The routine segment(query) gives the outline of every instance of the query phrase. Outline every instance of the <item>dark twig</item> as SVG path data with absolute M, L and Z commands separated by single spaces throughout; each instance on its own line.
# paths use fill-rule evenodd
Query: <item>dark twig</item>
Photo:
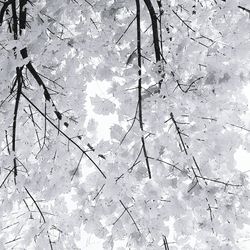
M 83 157 L 83 152 L 78 162 L 77 166 L 74 171 L 72 175 L 71 180 L 72 181 L 75 175 L 79 168 L 79 166 Z
M 249 14 L 250 14 L 250 10 L 242 6 L 238 6 L 238 8 L 248 13 Z
M 176 130 L 181 142 L 181 144 L 183 148 L 186 155 L 188 155 L 188 154 L 185 143 L 184 142 L 182 136 L 182 132 L 181 132 L 179 127 L 176 121 L 172 112 L 170 113 L 170 117 L 175 126 Z
M 163 236 L 163 240 L 164 248 L 165 250 L 169 250 L 169 248 L 166 236 L 164 234 Z
M 196 31 L 189 26 L 186 21 L 184 21 L 173 9 L 172 11 L 183 24 L 189 29 L 193 32 L 195 33 Z
M 75 142 L 67 135 L 60 129 L 46 116 L 44 114 L 27 96 L 22 92 L 21 94 L 44 118 L 58 131 L 74 145 L 86 156 L 99 171 L 106 180 L 106 176 L 103 172 L 90 156 L 87 154 L 85 150 L 84 150 Z
M 141 64 L 142 66 L 141 59 L 141 38 L 140 11 L 140 1 L 138 0 L 136 0 L 136 9 L 137 29 L 137 44 L 138 64 L 138 68 L 139 66 L 138 74 L 139 78 L 138 81 L 138 110 L 139 122 L 141 131 L 144 131 L 143 126 L 142 106 L 142 79 Z M 150 180 L 151 178 L 151 172 L 149 164 L 147 152 L 145 142 L 144 136 L 141 137 L 141 138 L 144 155 L 148 172 L 149 178 Z
M 22 68 L 17 67 L 16 70 L 16 76 L 18 84 L 17 87 L 17 91 L 15 104 L 13 121 L 12 132 L 12 150 L 15 154 L 16 148 L 16 134 L 17 118 L 19 105 L 22 88 L 23 81 L 22 74 Z M 14 162 L 14 180 L 16 184 L 17 168 L 16 157 L 14 154 L 13 164 Z
M 137 225 L 133 217 L 128 209 L 120 199 L 120 202 L 125 210 L 126 211 L 133 222 L 133 223 L 135 226 L 138 232 L 141 234 L 141 233 L 138 226 Z
M 157 62 L 161 60 L 161 56 L 159 42 L 158 27 L 157 22 L 157 18 L 153 5 L 152 6 L 151 0 L 144 0 L 145 3 L 149 12 L 151 19 L 153 35 L 153 40 L 155 52 L 156 63 Z
M 129 24 L 125 30 L 116 42 L 116 44 L 118 44 L 120 40 L 121 40 L 128 30 L 135 20 L 136 19 L 136 15 Z
M 30 193 L 26 187 L 23 188 L 25 189 L 27 193 L 30 197 L 34 203 L 38 210 L 42 218 L 44 223 L 46 223 L 45 217 L 44 216 L 41 210 L 36 201 Z
M 94 200 L 97 198 L 103 189 L 105 185 L 104 183 L 102 186 L 93 199 Z

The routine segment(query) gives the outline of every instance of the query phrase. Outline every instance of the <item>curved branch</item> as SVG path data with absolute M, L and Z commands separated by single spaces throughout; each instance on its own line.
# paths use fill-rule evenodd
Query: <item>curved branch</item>
M 153 40 L 155 52 L 156 63 L 157 62 L 161 60 L 161 55 L 159 43 L 159 37 L 158 30 L 157 17 L 153 6 L 151 2 L 151 0 L 144 0 L 145 3 L 149 12 L 151 18 L 152 26 L 153 36 Z

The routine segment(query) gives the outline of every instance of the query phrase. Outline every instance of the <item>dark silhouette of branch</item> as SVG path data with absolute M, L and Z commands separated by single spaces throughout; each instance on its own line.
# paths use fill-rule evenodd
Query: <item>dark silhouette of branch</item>
M 186 21 L 184 21 L 173 9 L 172 11 L 183 24 L 190 30 L 195 33 L 196 31 L 188 25 Z
M 15 103 L 13 120 L 12 133 L 12 150 L 15 154 L 16 148 L 16 128 L 17 120 L 18 110 L 20 99 L 22 88 L 23 81 L 22 74 L 22 68 L 17 67 L 16 70 L 17 87 L 17 91 Z M 17 168 L 16 157 L 15 155 L 13 160 L 14 164 L 14 178 L 16 184 Z
M 153 42 L 154 46 L 156 63 L 160 62 L 161 61 L 161 57 L 164 58 L 163 55 L 163 50 L 161 51 L 159 38 L 158 29 L 158 18 L 156 14 L 153 6 L 151 2 L 151 0 L 144 0 L 150 15 L 152 26 L 153 38 Z M 161 78 L 159 82 L 158 81 L 159 89 L 161 89 L 162 81 L 163 83 L 164 74 L 162 74 L 162 70 L 161 65 L 158 65 L 158 72 L 161 77 Z M 160 9 L 160 32 L 162 31 L 161 28 L 161 18 L 162 12 Z M 158 5 L 161 10 L 161 2 L 158 2 Z M 162 41 L 162 36 L 161 38 L 161 43 Z M 161 36 L 161 33 L 160 34 Z
M 238 8 L 248 13 L 249 14 L 250 14 L 250 10 L 242 6 L 238 6 Z
M 104 183 L 102 186 L 93 199 L 94 200 L 97 198 L 103 189 L 105 185 Z
M 0 27 L 2 25 L 3 21 L 4 15 L 9 5 L 13 3 L 12 2 L 15 0 L 10 0 L 8 1 L 3 3 L 3 5 L 0 11 Z
M 104 173 L 94 161 L 86 152 L 85 150 L 84 150 L 74 141 L 59 128 L 46 116 L 44 114 L 27 96 L 22 92 L 22 95 L 31 105 L 32 106 L 49 122 L 54 128 L 66 138 L 82 152 L 92 163 L 99 171 L 106 180 L 106 175 Z
M 157 17 L 153 6 L 151 2 L 151 0 L 144 0 L 145 3 L 149 12 L 151 18 L 152 26 L 153 36 L 153 40 L 155 52 L 156 63 L 157 62 L 161 60 L 161 56 L 159 42 L 158 28 L 157 21 Z
M 240 184 L 233 184 L 228 182 L 220 181 L 217 179 L 213 179 L 202 176 L 200 176 L 196 175 L 196 177 L 201 179 L 216 183 L 225 185 L 226 186 L 239 187 L 243 186 Z
M 32 110 L 30 104 L 29 107 L 31 120 L 33 124 L 35 131 L 36 135 L 40 150 L 41 150 L 42 147 L 41 144 L 37 129 L 36 128 L 37 124 L 35 122 Z
M 25 29 L 26 25 L 26 10 L 27 10 L 25 6 L 27 4 L 27 0 L 19 0 L 19 35 L 23 34 L 22 33 L 22 30 Z
M 72 181 L 75 175 L 79 168 L 79 166 L 83 157 L 83 152 L 78 162 L 77 166 L 74 171 L 72 175 L 71 181 Z
M 155 158 L 148 156 L 149 159 L 157 161 L 165 164 L 178 170 L 181 172 L 183 172 L 183 170 L 179 168 L 174 164 L 169 163 L 163 160 L 156 158 Z
M 43 87 L 44 91 L 44 96 L 47 101 L 50 101 L 51 99 L 51 97 L 43 81 L 40 77 L 36 70 L 34 68 L 30 61 L 26 66 L 38 84 L 38 85 Z M 23 60 L 24 59 L 28 57 L 27 48 L 25 48 L 20 51 L 20 52 L 22 56 Z
M 137 104 L 135 113 L 132 123 L 127 131 L 120 142 L 120 146 L 122 144 L 129 133 L 133 127 L 136 120 L 136 118 L 138 110 L 138 106 L 139 102 Z
M 0 186 L 1 189 L 2 187 L 3 186 L 10 175 L 14 170 L 14 166 L 10 171 L 9 169 L 9 172 L 6 176 L 2 182 Z
M 116 44 L 118 44 L 120 40 L 121 40 L 128 30 L 135 20 L 136 19 L 136 15 L 129 24 L 125 30 L 116 42 Z
M 8 133 L 6 129 L 5 132 L 5 137 L 7 150 L 9 155 L 10 155 L 10 149 L 8 139 Z
M 11 4 L 12 12 L 12 18 L 13 22 L 12 24 L 12 28 L 14 35 L 14 40 L 17 40 L 18 38 L 18 20 L 16 10 L 16 4 L 15 0 L 14 1 L 13 0 Z
M 181 144 L 183 148 L 186 155 L 188 155 L 185 143 L 184 142 L 182 137 L 183 133 L 181 132 L 179 127 L 176 121 L 172 112 L 170 113 L 170 117 L 175 126 L 176 130 L 181 142 Z
M 128 209 L 120 199 L 120 202 L 125 210 L 126 211 L 133 222 L 133 223 L 135 226 L 138 232 L 141 234 L 141 233 L 138 226 L 135 221 L 133 217 Z
M 138 75 L 139 76 L 138 83 L 138 110 L 139 122 L 141 131 L 143 131 L 143 125 L 142 106 L 142 83 L 141 62 L 141 34 L 140 15 L 140 1 L 138 0 L 136 0 L 136 9 L 137 29 L 137 43 L 138 63 L 138 68 L 139 66 Z M 141 138 L 144 155 L 148 172 L 149 178 L 150 180 L 151 178 L 151 172 L 149 164 L 147 152 L 145 142 L 144 136 L 141 137 Z
M 166 236 L 164 234 L 163 236 L 163 240 L 164 248 L 165 250 L 169 250 L 169 248 Z
M 32 200 L 37 208 L 42 218 L 44 223 L 46 223 L 46 221 L 42 211 L 41 210 L 36 201 L 26 187 L 24 187 L 24 188 L 29 196 Z

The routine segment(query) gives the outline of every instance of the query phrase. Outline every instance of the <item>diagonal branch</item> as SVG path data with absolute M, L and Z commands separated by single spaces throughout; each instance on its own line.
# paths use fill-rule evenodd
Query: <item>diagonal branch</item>
M 184 142 L 182 136 L 182 132 L 181 132 L 179 127 L 176 121 L 172 112 L 170 113 L 170 117 L 175 126 L 175 128 L 180 139 L 181 143 L 182 146 L 186 155 L 188 155 L 188 154 L 185 143 Z
M 133 223 L 135 226 L 138 232 L 141 233 L 138 226 L 135 221 L 133 217 L 128 209 L 120 199 L 120 202 L 125 210 L 126 211 L 133 222 Z
M 66 138 L 82 152 L 92 163 L 95 166 L 105 179 L 106 179 L 106 175 L 104 173 L 95 162 L 86 152 L 85 150 L 84 150 L 74 141 L 57 126 L 46 116 L 44 114 L 27 96 L 22 92 L 21 93 L 22 95 L 31 105 L 32 106 L 49 122 L 56 130 Z
M 46 223 L 46 221 L 42 211 L 41 210 L 36 201 L 30 193 L 26 187 L 24 187 L 24 188 L 29 196 L 32 200 L 37 208 L 42 218 L 44 223 Z
M 161 55 L 159 43 L 158 27 L 157 22 L 157 17 L 153 6 L 151 2 L 151 0 L 144 0 L 145 3 L 149 12 L 151 18 L 152 26 L 153 36 L 153 40 L 155 52 L 156 63 L 157 62 L 161 60 Z

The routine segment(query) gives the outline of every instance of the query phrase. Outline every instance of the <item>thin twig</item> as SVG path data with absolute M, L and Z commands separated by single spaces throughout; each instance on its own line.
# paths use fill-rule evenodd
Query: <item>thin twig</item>
M 106 180 L 106 175 L 104 173 L 94 161 L 86 152 L 85 150 L 84 150 L 74 141 L 59 128 L 46 116 L 44 114 L 28 97 L 22 92 L 21 94 L 42 116 L 46 118 L 46 120 L 66 138 L 80 150 L 92 163 L 99 171 Z
M 30 193 L 26 187 L 24 187 L 24 188 L 34 203 L 38 210 L 42 218 L 44 223 L 46 223 L 45 217 L 44 216 L 41 210 L 36 201 Z
M 120 202 L 124 208 L 125 210 L 126 211 L 133 222 L 133 223 L 135 226 L 138 232 L 141 234 L 141 233 L 138 226 L 137 225 L 133 217 L 128 209 L 120 199 Z

